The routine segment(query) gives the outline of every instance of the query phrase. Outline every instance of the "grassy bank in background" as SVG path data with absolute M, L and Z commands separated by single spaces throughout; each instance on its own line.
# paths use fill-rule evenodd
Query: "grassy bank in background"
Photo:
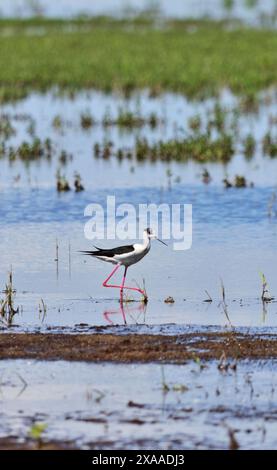
M 76 90 L 86 87 L 95 87 L 106 91 L 117 90 L 130 91 L 135 88 L 149 88 L 156 92 L 167 90 L 184 93 L 190 97 L 214 94 L 223 87 L 228 87 L 238 94 L 253 95 L 277 82 L 277 32 L 270 30 L 249 29 L 237 24 L 219 23 L 208 21 L 171 21 L 159 26 L 150 19 L 141 18 L 118 21 L 106 18 L 88 20 L 82 19 L 70 21 L 42 19 L 22 20 L 0 20 L 0 101 L 19 98 L 34 89 L 43 90 L 56 85 L 63 89 Z

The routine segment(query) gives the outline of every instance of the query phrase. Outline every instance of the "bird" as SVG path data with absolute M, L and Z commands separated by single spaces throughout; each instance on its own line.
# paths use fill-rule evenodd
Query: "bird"
M 94 246 L 95 250 L 91 251 L 91 250 L 80 251 L 80 253 L 94 257 L 103 261 L 111 263 L 116 265 L 108 277 L 103 282 L 103 287 L 110 288 L 116 288 L 120 289 L 120 301 L 123 302 L 123 290 L 125 289 L 135 291 L 141 293 L 145 303 L 148 301 L 146 292 L 138 287 L 131 287 L 125 286 L 125 282 L 128 268 L 132 265 L 138 262 L 150 251 L 151 245 L 151 240 L 155 239 L 167 246 L 166 243 L 158 238 L 155 232 L 152 228 L 146 228 L 143 232 L 143 241 L 144 242 L 121 246 L 110 249 L 104 249 Z M 121 284 L 120 285 L 108 284 L 109 281 L 120 267 L 120 266 L 124 266 L 124 272 Z

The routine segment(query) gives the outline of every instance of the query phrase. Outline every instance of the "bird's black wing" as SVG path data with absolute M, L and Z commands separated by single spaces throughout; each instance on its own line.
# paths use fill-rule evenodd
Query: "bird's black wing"
M 130 253 L 135 250 L 133 245 L 124 245 L 126 246 L 122 246 L 110 249 L 97 249 L 97 251 L 81 251 L 81 253 L 92 256 L 97 256 L 114 257 L 115 255 L 119 255 L 127 253 Z

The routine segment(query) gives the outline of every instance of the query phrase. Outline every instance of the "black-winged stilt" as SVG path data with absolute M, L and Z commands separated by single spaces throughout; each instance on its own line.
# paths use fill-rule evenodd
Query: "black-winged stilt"
M 155 239 L 166 245 L 166 243 L 159 239 L 151 228 L 148 228 L 143 231 L 143 242 L 130 245 L 121 246 L 110 249 L 101 249 L 95 246 L 98 251 L 81 251 L 81 253 L 91 256 L 106 262 L 109 262 L 116 265 L 116 266 L 108 277 L 103 283 L 103 287 L 116 288 L 120 288 L 120 300 L 123 301 L 123 290 L 125 289 L 140 292 L 143 296 L 145 301 L 147 301 L 147 296 L 145 291 L 139 288 L 125 286 L 125 283 L 128 267 L 140 261 L 149 251 L 151 247 L 151 239 Z M 108 282 L 119 268 L 121 265 L 125 267 L 124 274 L 122 280 L 121 285 L 108 284 Z

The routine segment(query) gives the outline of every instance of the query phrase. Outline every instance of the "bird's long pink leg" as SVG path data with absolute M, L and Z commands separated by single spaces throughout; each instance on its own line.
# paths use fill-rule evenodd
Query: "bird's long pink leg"
M 140 293 L 144 296 L 145 296 L 145 292 L 142 290 L 138 288 L 133 287 L 129 287 L 125 286 L 126 275 L 127 271 L 127 267 L 125 267 L 125 269 L 121 285 L 116 285 L 108 284 L 108 282 L 112 277 L 121 265 L 119 263 L 113 270 L 106 280 L 102 283 L 103 287 L 114 288 L 119 288 L 120 290 L 120 299 L 122 303 L 123 298 L 122 293 L 123 295 L 123 289 L 126 289 L 136 291 Z
M 107 284 L 108 282 L 115 273 L 119 268 L 122 265 L 118 264 L 116 266 L 106 280 L 104 280 L 103 285 L 102 283 L 103 287 L 117 288 L 121 288 L 121 286 L 117 285 L 113 285 Z
M 121 297 L 122 300 L 123 289 L 131 290 L 136 291 L 140 293 L 145 297 L 146 297 L 146 293 L 142 290 L 138 288 L 125 286 L 125 283 L 127 272 L 128 267 L 125 267 L 125 269 L 122 282 L 121 289 L 121 293 L 120 291 Z

